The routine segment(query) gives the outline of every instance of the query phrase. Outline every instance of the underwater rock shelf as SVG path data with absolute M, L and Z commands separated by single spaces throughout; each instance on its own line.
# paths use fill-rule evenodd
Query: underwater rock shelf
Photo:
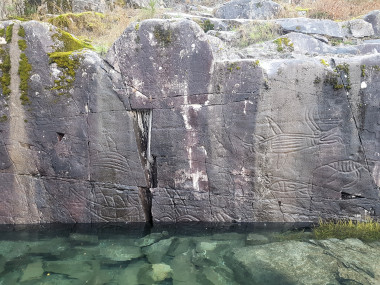
M 37 22 L 3 21 L 0 25 L 1 92 L 0 107 L 0 223 L 93 222 L 163 222 L 196 221 L 220 222 L 287 221 L 314 221 L 320 218 L 361 218 L 380 215 L 379 191 L 380 179 L 380 63 L 377 17 L 369 17 L 372 22 L 361 19 L 341 24 L 326 20 L 314 20 L 303 18 L 260 21 L 280 28 L 276 38 L 259 43 L 239 44 L 239 38 L 231 25 L 256 25 L 258 21 L 209 18 L 209 22 L 195 15 L 176 14 L 175 19 L 147 20 L 129 26 L 103 59 L 91 50 L 91 46 L 49 24 Z

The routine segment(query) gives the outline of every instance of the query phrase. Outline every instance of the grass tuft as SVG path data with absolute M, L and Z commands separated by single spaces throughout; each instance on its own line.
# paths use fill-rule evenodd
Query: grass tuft
M 324 221 L 320 220 L 319 225 L 313 228 L 313 234 L 316 239 L 324 239 L 335 238 L 342 239 L 351 238 L 355 238 L 359 239 L 363 241 L 371 241 L 380 240 L 380 223 L 372 219 L 368 219 L 364 221 L 340 220 L 336 222 L 332 221 Z

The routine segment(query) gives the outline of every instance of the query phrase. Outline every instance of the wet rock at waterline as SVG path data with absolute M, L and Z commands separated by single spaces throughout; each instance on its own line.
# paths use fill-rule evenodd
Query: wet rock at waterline
M 190 20 L 173 19 L 169 20 L 148 20 L 129 26 L 112 47 L 104 61 L 89 46 L 49 25 L 36 22 L 3 21 L 0 28 L 13 29 L 13 39 L 0 45 L 2 62 L 10 61 L 10 69 L 1 68 L 1 76 L 9 74 L 10 82 L 1 86 L 0 105 L 0 223 L 77 222 L 209 221 L 215 222 L 290 221 L 314 221 L 320 218 L 360 218 L 379 215 L 380 158 L 379 95 L 379 42 L 360 39 L 372 34 L 368 23 L 361 20 L 352 22 L 355 30 L 348 34 L 335 22 L 287 19 L 275 21 L 288 33 L 262 43 L 237 48 L 237 36 L 232 44 L 218 38 L 218 32 L 205 33 L 197 23 Z M 154 264 L 166 263 L 161 256 L 173 250 L 173 242 L 161 236 L 138 241 L 137 246 L 143 245 L 143 251 Z M 120 252 L 118 259 L 131 260 L 142 254 L 132 247 L 130 256 Z M 246 244 L 259 244 L 266 241 L 253 236 Z M 209 280 L 227 272 L 205 272 Z M 350 37 L 351 46 L 344 45 L 342 37 Z M 26 49 L 20 50 L 18 40 L 25 40 Z M 28 67 L 18 74 L 19 64 Z

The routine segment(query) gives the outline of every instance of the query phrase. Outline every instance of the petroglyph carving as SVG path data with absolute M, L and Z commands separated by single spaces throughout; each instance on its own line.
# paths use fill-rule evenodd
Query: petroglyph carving
M 306 123 L 313 132 L 309 134 L 305 133 L 286 133 L 281 128 L 272 118 L 266 117 L 269 126 L 274 135 L 266 138 L 255 135 L 258 138 L 259 150 L 266 150 L 270 153 L 273 153 L 278 155 L 277 167 L 285 162 L 280 163 L 281 158 L 286 159 L 286 156 L 291 153 L 298 152 L 321 145 L 339 143 L 343 144 L 343 140 L 338 134 L 338 127 L 335 127 L 327 131 L 322 131 L 316 123 L 312 115 L 311 116 L 312 111 L 306 113 Z
M 360 181 L 361 177 L 361 170 L 367 169 L 363 165 L 357 162 L 350 160 L 341 160 L 324 165 L 317 168 L 314 172 L 313 177 L 319 177 L 322 182 L 321 186 L 328 187 L 334 184 L 339 182 L 339 186 L 344 190 L 350 189 L 354 186 Z
M 269 188 L 273 191 L 281 193 L 287 193 L 296 192 L 296 191 L 303 194 L 307 194 L 309 189 L 310 185 L 309 183 L 300 182 L 291 180 L 278 180 L 270 184 Z
M 110 151 L 106 152 L 99 153 L 96 157 L 95 155 L 92 165 L 95 167 L 113 169 L 123 172 L 127 172 L 129 168 L 129 164 L 127 158 L 120 154 L 116 152 Z
M 85 194 L 75 189 L 71 189 L 72 194 L 73 194 L 81 200 L 85 201 L 91 205 L 90 211 L 94 216 L 95 220 L 107 222 L 126 221 L 124 220 L 133 221 L 140 221 L 142 212 L 137 191 L 129 190 L 119 191 L 111 188 L 95 187 L 94 186 L 92 195 L 85 196 Z

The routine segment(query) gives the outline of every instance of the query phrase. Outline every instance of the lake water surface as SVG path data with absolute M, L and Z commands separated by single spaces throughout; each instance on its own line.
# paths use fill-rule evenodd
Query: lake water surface
M 152 228 L 142 224 L 126 224 L 14 226 L 0 226 L 0 285 L 22 284 L 128 284 L 255 284 L 380 284 L 380 242 L 364 243 L 356 239 L 336 240 L 314 240 L 310 229 L 300 224 L 194 224 L 156 225 Z

